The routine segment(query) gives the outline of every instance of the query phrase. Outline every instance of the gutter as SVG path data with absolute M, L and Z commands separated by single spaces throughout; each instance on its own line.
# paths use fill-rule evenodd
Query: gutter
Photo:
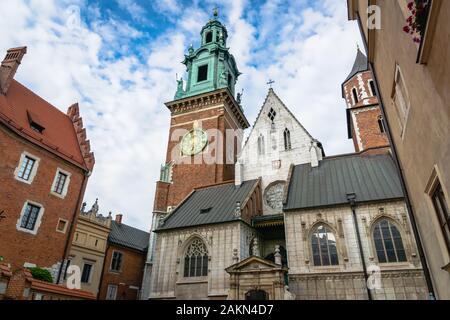
M 418 251 L 424 274 L 428 289 L 429 297 L 430 301 L 436 299 L 433 283 L 424 251 L 417 224 L 407 188 L 402 167 L 397 152 L 396 147 L 393 141 L 390 124 L 386 111 L 383 99 L 380 92 L 377 75 L 373 63 L 368 59 L 369 70 L 372 71 L 375 88 L 379 101 L 381 112 L 386 124 L 386 131 L 391 148 L 392 156 L 397 169 L 399 173 L 401 185 L 405 198 L 407 209 Z M 365 37 L 360 16 L 358 11 L 357 18 L 358 24 L 366 51 L 369 52 L 367 40 Z

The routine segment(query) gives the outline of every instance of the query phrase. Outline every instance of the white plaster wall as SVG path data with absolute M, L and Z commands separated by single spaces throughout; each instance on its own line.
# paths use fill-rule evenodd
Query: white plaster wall
M 262 186 L 263 194 L 267 186 L 278 179 L 286 182 L 291 164 L 297 165 L 311 162 L 311 155 L 310 150 L 313 139 L 307 132 L 298 122 L 274 93 L 270 91 L 252 131 L 239 157 L 236 167 L 236 172 L 237 182 L 254 179 L 262 177 Z M 290 130 L 292 150 L 286 151 L 284 147 L 284 137 L 283 133 L 286 128 Z M 265 155 L 258 155 L 258 138 L 262 134 L 265 139 Z M 275 211 L 266 205 L 265 201 L 263 201 L 263 211 L 265 215 L 282 213 Z M 268 116 L 272 107 L 277 113 L 274 123 L 274 129 L 272 123 Z M 281 160 L 281 167 L 278 169 L 273 168 L 273 161 Z M 322 158 L 321 152 L 317 152 L 320 161 Z

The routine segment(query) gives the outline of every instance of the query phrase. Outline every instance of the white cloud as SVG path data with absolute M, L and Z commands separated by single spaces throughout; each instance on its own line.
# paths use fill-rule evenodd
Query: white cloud
M 140 38 L 143 33 L 116 17 L 102 18 L 97 7 L 86 8 L 83 0 L 69 2 L 77 3 L 96 20 L 89 27 L 82 25 L 75 30 L 68 29 L 65 20 L 67 7 L 64 1 L 15 0 L 13 9 L 0 20 L 0 54 L 10 47 L 28 45 L 29 50 L 15 78 L 64 111 L 74 102 L 79 101 L 84 120 L 97 162 L 86 193 L 86 199 L 89 206 L 98 196 L 102 213 L 112 212 L 125 214 L 125 222 L 144 229 L 150 229 L 155 183 L 159 175 L 160 164 L 165 160 L 170 115 L 163 103 L 172 99 L 176 89 L 175 74 L 182 75 L 185 69 L 181 62 L 189 44 L 198 43 L 201 26 L 210 18 L 214 1 L 207 2 L 208 9 L 199 9 L 196 4 L 183 9 L 183 15 L 173 19 L 174 25 L 149 44 L 144 59 L 136 57 L 129 50 L 130 40 Z M 323 143 L 328 154 L 352 152 L 352 143 L 346 139 L 345 104 L 341 97 L 340 84 L 350 71 L 355 55 L 359 34 L 355 25 L 346 21 L 345 2 L 327 1 L 334 8 L 325 13 L 314 9 L 286 8 L 269 0 L 262 9 L 253 7 L 248 1 L 219 1 L 221 19 L 225 20 L 230 36 L 228 44 L 243 75 L 237 85 L 245 90 L 243 103 L 249 120 L 253 122 L 267 93 L 266 83 L 269 78 L 276 79 L 275 90 L 306 128 Z M 158 9 L 168 16 L 180 12 L 182 6 L 173 0 L 159 2 Z M 132 0 L 118 0 L 137 20 L 142 13 Z M 117 52 L 123 53 L 122 58 L 114 58 Z M 254 19 L 259 16 L 257 28 Z M 0 0 L 4 6 L 7 0 Z

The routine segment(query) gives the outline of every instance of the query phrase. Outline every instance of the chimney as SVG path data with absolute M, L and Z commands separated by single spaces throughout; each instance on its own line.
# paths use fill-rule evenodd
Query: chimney
M 121 214 L 117 214 L 115 218 L 115 222 L 120 225 L 122 224 L 123 215 Z
M 18 48 L 13 48 L 8 50 L 5 59 L 1 62 L 0 73 L 0 92 L 4 95 L 6 95 L 11 83 L 14 78 L 16 72 L 24 56 L 27 52 L 27 47 L 20 47 Z

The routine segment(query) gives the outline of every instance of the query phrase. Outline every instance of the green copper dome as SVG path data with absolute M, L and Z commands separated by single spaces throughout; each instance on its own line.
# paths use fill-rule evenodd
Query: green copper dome
M 235 85 L 240 74 L 233 56 L 230 52 L 226 45 L 227 43 L 228 33 L 226 28 L 217 18 L 217 11 L 214 11 L 214 17 L 201 29 L 201 47 L 195 50 L 191 44 L 183 63 L 187 68 L 188 77 L 185 88 L 183 79 L 178 80 L 178 87 L 175 96 L 175 100 L 181 99 L 205 93 L 224 88 L 228 88 L 231 94 L 235 95 Z

